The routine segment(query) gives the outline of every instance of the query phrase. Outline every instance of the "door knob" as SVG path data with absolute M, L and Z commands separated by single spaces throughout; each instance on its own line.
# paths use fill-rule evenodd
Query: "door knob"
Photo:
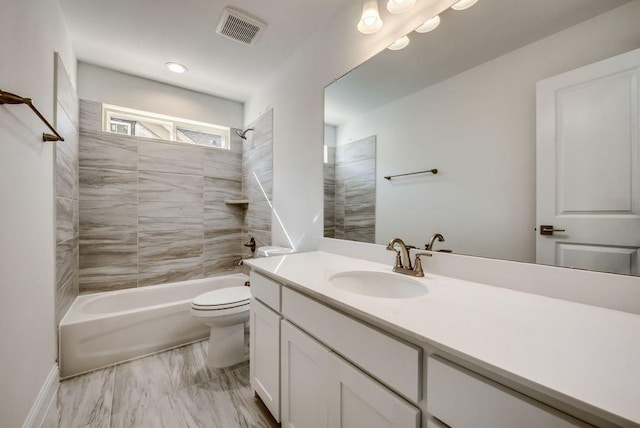
M 554 229 L 554 225 L 540 225 L 540 235 L 544 235 L 549 236 L 554 234 L 554 232 L 565 232 L 565 229 Z

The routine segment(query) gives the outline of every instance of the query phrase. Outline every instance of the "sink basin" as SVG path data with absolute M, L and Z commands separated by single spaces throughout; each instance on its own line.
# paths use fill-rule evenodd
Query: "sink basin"
M 382 272 L 356 271 L 351 271 L 347 272 L 343 272 L 332 275 L 329 279 L 330 284 L 335 287 L 349 292 L 367 296 L 386 298 L 409 298 L 421 296 L 428 292 L 427 287 L 421 282 L 409 277 L 405 277 L 398 274 L 394 274 Z

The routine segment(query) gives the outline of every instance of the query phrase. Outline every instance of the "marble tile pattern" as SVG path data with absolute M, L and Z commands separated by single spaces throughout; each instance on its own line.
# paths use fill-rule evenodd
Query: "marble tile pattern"
M 81 100 L 80 105 L 80 137 L 79 160 L 80 194 L 79 210 L 80 252 L 80 292 L 93 292 L 152 285 L 216 275 L 236 269 L 235 263 L 242 257 L 242 230 L 244 210 L 225 204 L 225 199 L 242 199 L 242 140 L 232 131 L 231 150 L 196 146 L 151 139 L 123 136 L 101 132 L 102 104 Z M 69 226 L 61 224 L 60 233 L 64 234 Z
M 207 345 L 205 341 L 192 344 L 62 381 L 58 393 L 56 405 L 43 428 L 72 427 L 219 427 L 262 427 L 267 428 L 279 426 L 268 412 L 260 400 L 254 397 L 249 382 L 249 367 L 247 362 L 225 369 L 210 370 L 205 366 Z
M 334 177 L 335 196 L 333 200 L 335 210 L 333 236 L 337 238 L 371 243 L 375 242 L 375 201 L 376 179 L 376 138 L 373 136 L 340 146 L 336 150 L 336 159 Z M 325 193 L 330 186 L 325 180 Z
M 243 141 L 242 161 L 243 181 L 243 197 L 249 200 L 244 223 L 244 242 L 248 241 L 253 236 L 259 246 L 271 245 L 272 210 L 269 204 L 273 197 L 273 110 L 269 110 L 248 126 L 256 129 L 252 132 L 247 133 L 247 139 Z M 243 257 L 252 254 L 243 249 Z
M 335 238 L 336 208 L 336 193 L 335 168 L 336 148 L 332 147 L 327 147 L 327 162 L 323 166 L 324 188 L 324 237 Z
M 55 74 L 55 127 L 63 137 L 65 141 L 55 142 L 55 146 L 56 234 L 56 278 L 54 294 L 55 314 L 56 327 L 79 292 L 79 173 L 78 168 L 79 146 L 79 101 L 69 76 L 57 52 L 54 56 Z

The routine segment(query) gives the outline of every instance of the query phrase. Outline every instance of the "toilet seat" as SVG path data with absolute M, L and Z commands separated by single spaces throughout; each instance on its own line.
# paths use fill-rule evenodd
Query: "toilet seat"
M 192 309 L 200 311 L 218 311 L 235 308 L 239 308 L 249 305 L 251 296 L 250 289 L 244 286 L 235 286 L 211 291 L 200 295 L 194 298 L 191 304 Z

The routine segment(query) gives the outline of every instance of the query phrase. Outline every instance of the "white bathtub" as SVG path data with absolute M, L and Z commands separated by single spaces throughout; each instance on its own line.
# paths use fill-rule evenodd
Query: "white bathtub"
M 59 332 L 59 362 L 61 379 L 206 338 L 209 333 L 209 328 L 192 318 L 189 310 L 191 301 L 197 295 L 213 290 L 227 287 L 243 285 L 249 278 L 243 274 L 233 274 L 224 276 L 153 286 L 78 296 L 60 323 Z

